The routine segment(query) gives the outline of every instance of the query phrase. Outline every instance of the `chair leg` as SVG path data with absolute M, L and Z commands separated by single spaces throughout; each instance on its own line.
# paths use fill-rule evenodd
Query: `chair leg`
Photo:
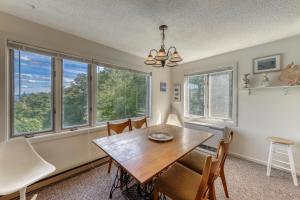
M 109 159 L 108 173 L 109 174 L 111 170 L 112 164 L 112 158 Z
M 156 187 L 154 187 L 153 196 L 153 200 L 158 200 L 159 198 L 159 189 Z
M 272 163 L 272 159 L 273 149 L 273 145 L 274 145 L 272 141 L 271 140 L 270 146 L 268 159 L 267 168 L 267 176 L 270 176 Z
M 26 200 L 26 187 L 24 188 L 19 191 L 20 193 L 20 200 Z
M 229 197 L 229 195 L 227 187 L 226 178 L 225 177 L 224 166 L 222 166 L 221 169 L 220 173 L 220 177 L 222 181 L 223 188 L 224 188 L 225 195 L 228 199 Z
M 212 200 L 216 200 L 216 195 L 214 183 L 212 183 L 211 187 L 210 185 L 209 194 L 209 199 Z
M 288 148 L 289 163 L 290 163 L 291 172 L 293 179 L 294 185 L 297 186 L 298 186 L 297 176 L 296 174 L 295 165 L 294 161 L 293 154 L 291 146 L 286 147 Z

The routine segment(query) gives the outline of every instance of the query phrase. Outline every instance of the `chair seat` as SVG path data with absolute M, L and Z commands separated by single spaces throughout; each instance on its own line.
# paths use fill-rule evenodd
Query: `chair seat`
M 179 163 L 175 163 L 172 167 L 169 168 L 167 172 L 163 173 L 160 177 L 155 180 L 155 184 L 159 189 L 159 191 L 165 194 L 171 198 L 173 199 L 180 200 L 194 200 L 196 197 L 201 180 L 202 176 L 194 171 L 186 167 Z
M 270 137 L 270 138 L 272 142 L 286 145 L 293 145 L 294 143 L 294 141 L 283 138 L 277 137 Z
M 191 169 L 197 172 L 198 173 L 202 174 L 203 169 L 207 155 L 197 150 L 193 150 L 178 161 L 178 162 Z
M 47 162 L 36 153 L 36 152 L 26 139 L 22 138 L 16 138 L 18 139 L 13 139 L 6 142 L 0 143 L 0 195 L 5 195 L 10 194 L 30 185 L 44 178 L 48 175 L 55 171 L 55 167 Z

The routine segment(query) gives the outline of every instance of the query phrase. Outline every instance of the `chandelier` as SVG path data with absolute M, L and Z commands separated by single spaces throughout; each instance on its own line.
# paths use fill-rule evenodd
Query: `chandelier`
M 174 67 L 178 65 L 177 63 L 182 61 L 182 59 L 178 52 L 177 53 L 176 47 L 172 46 L 166 51 L 165 44 L 164 45 L 165 39 L 165 30 L 167 30 L 168 26 L 166 25 L 161 25 L 158 29 L 162 31 L 162 42 L 160 50 L 158 51 L 155 49 L 151 49 L 148 56 L 145 61 L 144 63 L 147 65 L 151 65 L 154 67 L 164 67 L 165 65 L 169 67 Z

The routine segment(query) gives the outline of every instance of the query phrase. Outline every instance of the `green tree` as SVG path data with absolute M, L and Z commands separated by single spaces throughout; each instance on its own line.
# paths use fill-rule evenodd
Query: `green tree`
M 28 95 L 24 94 L 19 99 L 15 104 L 15 130 L 17 133 L 30 132 L 35 132 L 44 130 L 51 129 L 52 125 L 51 115 L 52 111 L 51 98 L 51 93 L 38 92 L 40 93 L 32 93 Z
M 88 85 L 87 78 L 86 74 L 79 74 L 74 80 L 69 87 L 68 87 L 64 89 L 63 100 L 63 109 L 64 123 L 64 127 L 72 126 L 77 125 L 86 124 L 88 120 L 88 109 L 87 105 L 88 95 Z

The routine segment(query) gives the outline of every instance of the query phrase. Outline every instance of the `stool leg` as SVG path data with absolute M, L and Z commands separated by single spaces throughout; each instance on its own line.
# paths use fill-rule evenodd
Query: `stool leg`
M 297 176 L 296 173 L 294 161 L 292 149 L 292 148 L 289 144 L 288 149 L 288 153 L 290 165 L 292 177 L 293 177 L 293 181 L 295 186 L 298 186 Z
M 274 145 L 272 141 L 271 140 L 270 146 L 268 159 L 267 168 L 267 176 L 270 176 L 272 163 L 272 159 L 273 149 L 273 145 Z
M 20 200 L 26 200 L 26 187 L 24 188 L 19 191 L 20 193 Z

